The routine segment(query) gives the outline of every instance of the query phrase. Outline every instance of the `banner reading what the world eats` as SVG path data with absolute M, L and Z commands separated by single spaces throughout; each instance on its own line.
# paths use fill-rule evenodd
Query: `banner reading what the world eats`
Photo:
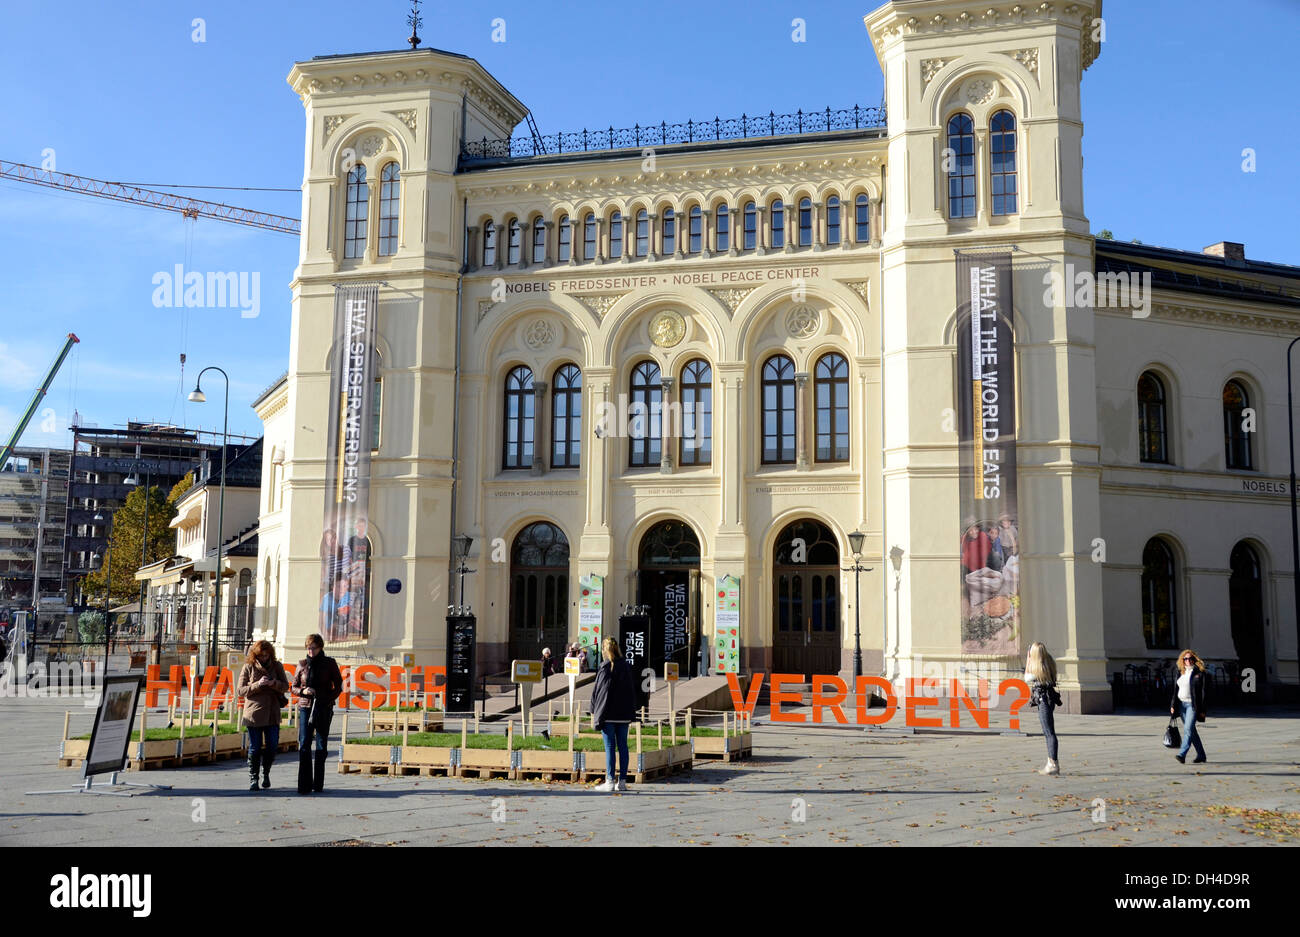
M 1019 629 L 1019 526 L 1016 491 L 1016 440 L 1012 270 L 1010 253 L 980 255 L 959 253 L 956 261 L 958 309 L 958 363 L 957 386 L 961 524 L 959 549 L 963 654 L 1017 654 Z
M 339 286 L 336 291 L 327 448 L 324 518 L 320 549 L 321 563 L 319 630 L 327 642 L 366 640 L 369 636 L 368 605 L 371 567 L 368 516 L 371 447 L 374 436 L 373 396 L 377 299 L 378 284 Z

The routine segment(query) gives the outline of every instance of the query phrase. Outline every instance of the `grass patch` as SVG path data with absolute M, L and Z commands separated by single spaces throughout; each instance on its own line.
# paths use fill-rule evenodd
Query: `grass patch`
M 553 736 L 549 741 L 540 736 L 525 736 L 514 735 L 514 750 L 549 751 L 563 752 L 569 750 L 567 737 Z M 461 736 L 456 733 L 408 733 L 407 742 L 409 746 L 459 748 L 461 744 Z M 466 738 L 467 749 L 506 750 L 506 735 L 470 734 Z M 348 744 L 357 744 L 387 746 L 400 746 L 403 742 L 401 734 L 369 737 L 354 737 L 346 740 Z M 604 752 L 603 739 L 576 738 L 573 747 L 576 751 Z M 657 738 L 642 735 L 642 748 L 645 752 L 659 750 Z M 629 737 L 629 751 L 635 751 L 635 738 Z M 670 741 L 665 735 L 664 748 L 672 747 Z
M 1209 815 L 1240 820 L 1244 825 L 1239 832 L 1266 837 L 1270 837 L 1279 842 L 1294 841 L 1300 839 L 1300 812 L 1290 812 L 1216 805 L 1206 808 Z
M 171 728 L 161 727 L 156 728 L 146 727 L 146 741 L 174 741 L 180 738 L 181 728 L 176 726 Z M 211 737 L 211 724 L 202 727 L 190 726 L 186 732 L 186 738 Z M 241 727 L 218 723 L 218 735 L 222 736 L 239 734 L 243 731 Z M 139 741 L 139 729 L 131 731 L 131 741 Z M 90 734 L 73 736 L 73 740 L 89 740 Z

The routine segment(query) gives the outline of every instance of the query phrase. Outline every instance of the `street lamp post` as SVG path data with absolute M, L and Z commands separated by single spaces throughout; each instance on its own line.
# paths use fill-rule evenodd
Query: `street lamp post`
M 849 567 L 855 574 L 855 632 L 854 675 L 855 679 L 863 675 L 863 667 L 860 637 L 860 573 L 864 571 L 870 571 L 874 568 L 861 566 L 861 557 L 865 536 L 863 532 L 856 530 L 847 535 L 854 555 L 854 565 Z M 884 650 L 882 646 L 882 660 Z
M 896 545 L 890 550 L 890 561 L 895 574 L 895 594 L 896 636 L 899 632 L 900 618 L 899 593 L 901 581 L 901 572 L 904 550 Z M 882 651 L 882 677 L 888 679 L 884 653 Z M 883 640 L 887 646 L 887 619 L 883 624 Z
M 465 533 L 453 539 L 460 553 L 458 596 L 460 614 L 464 613 L 465 604 L 464 595 L 464 577 L 467 572 L 474 572 L 467 568 L 466 562 L 468 554 L 474 539 Z
M 200 385 L 203 374 L 210 370 L 218 371 L 225 380 L 225 397 L 223 417 L 223 440 L 221 452 L 221 470 L 217 532 L 217 550 L 213 609 L 210 629 L 208 666 L 216 664 L 216 634 L 220 618 L 221 595 L 222 553 L 223 545 L 224 501 L 228 431 L 229 378 L 224 370 L 215 366 L 209 366 L 200 371 L 196 379 L 196 387 L 188 396 L 189 401 L 199 403 L 207 402 Z
M 1294 347 L 1300 340 L 1300 336 L 1292 340 L 1288 346 L 1287 353 L 1288 417 L 1288 433 L 1290 460 L 1290 487 L 1293 564 L 1293 596 L 1295 605 L 1298 646 L 1300 648 L 1300 524 L 1297 513 L 1297 504 L 1292 383 L 1292 361 L 1291 354 Z

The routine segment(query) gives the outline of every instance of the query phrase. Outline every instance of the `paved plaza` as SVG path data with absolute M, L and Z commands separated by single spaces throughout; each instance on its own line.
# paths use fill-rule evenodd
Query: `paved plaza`
M 1063 775 L 1050 779 L 1032 773 L 1046 758 L 1033 709 L 1022 710 L 1024 735 L 866 732 L 857 727 L 771 726 L 763 709 L 757 710 L 753 760 L 728 764 L 698 764 L 692 773 L 632 788 L 626 795 L 596 793 L 586 786 L 558 783 L 338 775 L 331 756 L 326 793 L 301 798 L 294 790 L 296 755 L 282 756 L 272 773 L 274 789 L 256 794 L 246 791 L 246 766 L 238 759 L 187 769 L 127 773 L 126 780 L 173 785 L 173 789 L 129 798 L 78 794 L 31 796 L 24 791 L 76 786 L 80 771 L 55 766 L 64 710 L 75 707 L 74 728 L 89 725 L 92 712 L 76 700 L 7 698 L 0 701 L 0 845 L 300 845 L 355 841 L 376 845 L 561 845 L 595 843 L 629 845 L 1271 845 L 1300 843 L 1300 724 L 1297 709 L 1272 708 L 1211 718 L 1202 730 L 1209 763 L 1181 766 L 1159 741 L 1166 720 L 1159 715 L 1057 716 Z M 1006 713 L 993 713 L 993 725 L 1006 727 Z

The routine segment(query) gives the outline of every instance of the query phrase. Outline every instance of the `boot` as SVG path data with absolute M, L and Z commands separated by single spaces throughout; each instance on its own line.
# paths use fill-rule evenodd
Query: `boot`
M 271 786 L 269 774 L 276 752 L 268 747 L 263 749 L 261 756 L 262 778 L 261 785 L 262 789 L 269 789 Z
M 326 763 L 328 755 L 328 750 L 319 750 L 314 752 L 314 774 L 312 788 L 313 792 L 319 792 L 323 790 Z
M 1059 765 L 1057 761 L 1049 758 L 1044 768 L 1040 769 L 1038 773 L 1046 776 L 1059 775 Z
M 309 749 L 299 751 L 299 766 L 297 786 L 298 793 L 304 795 L 312 793 L 313 789 L 311 759 L 311 753 Z
M 248 756 L 249 780 L 249 789 L 252 793 L 258 791 L 258 769 L 260 761 L 261 753 L 254 753 L 250 752 Z

